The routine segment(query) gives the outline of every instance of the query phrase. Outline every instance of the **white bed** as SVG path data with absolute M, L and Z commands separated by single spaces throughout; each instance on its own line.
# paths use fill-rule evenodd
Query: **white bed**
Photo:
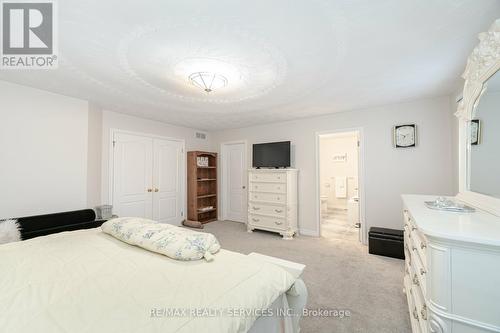
M 122 242 L 96 228 L 55 234 L 0 246 L 0 326 L 4 332 L 232 332 L 272 333 L 277 332 L 299 332 L 298 317 L 268 317 L 272 310 L 291 308 L 300 315 L 305 304 L 307 293 L 299 277 L 301 270 L 294 269 L 293 264 L 257 255 L 248 256 L 225 250 L 220 251 L 213 262 L 202 260 L 188 262 L 178 261 Z M 249 316 L 238 315 L 250 309 L 258 309 Z

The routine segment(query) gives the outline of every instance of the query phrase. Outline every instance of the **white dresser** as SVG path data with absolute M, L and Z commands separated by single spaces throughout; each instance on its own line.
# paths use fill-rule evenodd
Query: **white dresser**
M 298 169 L 249 169 L 248 174 L 249 179 L 248 214 L 247 230 L 251 232 L 255 229 L 261 229 L 276 232 L 282 235 L 284 239 L 292 239 L 294 234 L 298 232 L 297 213 L 297 194 Z
M 456 213 L 431 210 L 423 202 L 435 200 L 437 196 L 403 195 L 404 209 L 404 224 L 405 262 L 404 288 L 407 297 L 413 333 L 426 332 L 451 332 L 455 333 L 500 332 L 500 217 L 479 210 L 473 213 Z

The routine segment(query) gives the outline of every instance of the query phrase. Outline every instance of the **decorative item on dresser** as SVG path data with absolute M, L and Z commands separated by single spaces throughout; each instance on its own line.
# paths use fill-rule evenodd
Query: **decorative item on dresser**
M 254 229 L 258 229 L 276 232 L 282 235 L 284 239 L 292 239 L 294 234 L 298 231 L 297 214 L 297 207 L 298 195 L 297 191 L 298 169 L 251 169 L 248 171 L 249 179 L 249 190 L 248 219 L 247 230 L 251 233 Z
M 191 221 L 197 221 L 202 223 L 206 223 L 217 220 L 217 153 L 197 151 L 191 151 L 187 153 L 188 197 L 188 219 Z
M 486 332 L 500 332 L 500 290 L 498 286 L 500 279 L 500 217 L 479 210 L 471 213 L 460 213 L 434 210 L 426 207 L 425 202 L 435 199 L 435 197 L 416 195 L 403 195 L 404 207 L 404 224 L 405 262 L 404 288 L 407 297 L 413 332 L 447 332 L 451 333 Z

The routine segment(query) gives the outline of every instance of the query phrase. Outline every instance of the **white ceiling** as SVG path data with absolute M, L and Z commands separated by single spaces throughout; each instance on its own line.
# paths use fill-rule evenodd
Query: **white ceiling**
M 60 65 L 58 70 L 42 71 L 0 70 L 0 79 L 23 84 L 92 101 L 107 109 L 175 124 L 208 130 L 217 130 L 362 108 L 454 93 L 461 82 L 459 78 L 468 55 L 477 43 L 477 34 L 487 29 L 500 14 L 500 0 L 353 0 L 254 0 L 250 1 L 162 0 L 121 1 L 117 0 L 58 0 Z M 228 76 L 228 87 L 207 95 L 190 84 L 186 75 L 194 69 L 216 66 Z

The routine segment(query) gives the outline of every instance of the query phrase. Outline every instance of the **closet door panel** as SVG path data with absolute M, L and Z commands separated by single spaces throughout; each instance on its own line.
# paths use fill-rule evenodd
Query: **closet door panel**
M 153 142 L 151 138 L 126 134 L 118 133 L 114 136 L 115 145 L 114 149 L 113 200 L 114 212 L 121 217 L 128 216 L 152 218 L 152 201 L 153 197 L 152 186 L 152 144 Z
M 154 187 L 153 202 L 153 219 L 163 223 L 179 225 L 183 219 L 182 213 L 183 209 L 182 192 L 183 187 L 181 182 L 184 180 L 183 171 L 183 145 L 181 141 L 154 139 L 153 180 Z

